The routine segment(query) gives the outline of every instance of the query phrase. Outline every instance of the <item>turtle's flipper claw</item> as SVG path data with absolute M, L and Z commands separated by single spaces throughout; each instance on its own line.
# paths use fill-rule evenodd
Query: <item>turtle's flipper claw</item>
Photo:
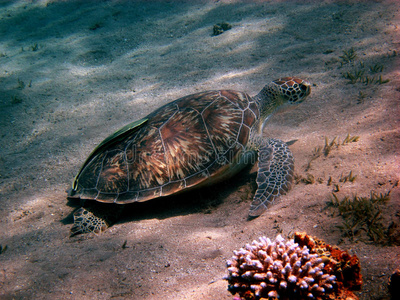
M 293 180 L 294 164 L 293 156 L 287 145 L 282 141 L 275 139 L 268 139 L 264 145 L 259 148 L 259 156 L 257 181 L 258 187 L 249 211 L 249 218 L 254 218 L 260 215 L 267 209 L 268 205 L 274 202 L 276 198 L 286 193 L 290 188 Z
M 247 218 L 247 221 L 251 221 L 257 218 L 259 216 L 252 216 L 249 214 Z

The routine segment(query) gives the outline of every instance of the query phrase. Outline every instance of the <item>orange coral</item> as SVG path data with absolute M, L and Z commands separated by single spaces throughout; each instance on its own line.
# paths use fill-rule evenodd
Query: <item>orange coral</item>
M 362 279 L 360 261 L 356 255 L 351 256 L 347 251 L 342 251 L 336 246 L 332 246 L 319 239 L 310 237 L 306 233 L 296 232 L 294 240 L 301 246 L 306 245 L 310 249 L 310 253 L 315 253 L 326 256 L 325 264 L 326 263 L 325 269 L 331 269 L 330 271 L 336 276 L 339 283 L 347 290 L 355 290 L 357 291 L 361 289 Z

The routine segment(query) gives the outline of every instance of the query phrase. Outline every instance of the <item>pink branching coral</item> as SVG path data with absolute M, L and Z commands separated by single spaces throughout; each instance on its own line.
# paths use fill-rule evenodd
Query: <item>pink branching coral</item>
M 273 242 L 269 238 L 261 237 L 258 241 L 254 241 L 238 251 L 234 251 L 234 255 L 231 260 L 227 260 L 227 265 L 229 274 L 226 278 L 229 284 L 228 289 L 233 295 L 238 293 L 241 298 L 234 299 L 260 299 L 264 298 L 295 299 L 335 299 L 335 295 L 342 292 L 338 291 L 338 287 L 342 286 L 337 280 L 332 265 L 333 261 L 324 254 L 323 255 L 315 253 L 306 245 L 301 246 L 293 240 L 286 241 L 279 234 Z

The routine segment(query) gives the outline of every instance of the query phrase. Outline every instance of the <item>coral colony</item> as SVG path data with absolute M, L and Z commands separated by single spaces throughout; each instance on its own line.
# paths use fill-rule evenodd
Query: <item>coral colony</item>
M 225 278 L 229 284 L 228 289 L 234 296 L 237 292 L 240 297 L 235 297 L 234 300 L 277 299 L 315 299 L 319 300 L 326 299 L 358 299 L 350 290 L 360 290 L 362 282 L 359 259 L 355 256 L 351 256 L 346 252 L 330 246 L 319 240 L 312 238 L 304 233 L 295 233 L 295 239 L 286 241 L 279 234 L 274 241 L 262 236 L 258 241 L 254 241 L 238 251 L 234 251 L 234 256 L 227 263 L 229 275 Z

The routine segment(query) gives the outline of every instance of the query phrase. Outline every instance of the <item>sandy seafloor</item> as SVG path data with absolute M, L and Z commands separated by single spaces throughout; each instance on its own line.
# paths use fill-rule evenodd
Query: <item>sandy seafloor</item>
M 399 224 L 400 206 L 399 174 L 400 124 L 399 5 L 394 1 L 130 1 L 0 1 L 0 243 L 3 250 L 0 256 L 0 299 L 232 299 L 223 276 L 227 274 L 225 263 L 232 255 L 232 251 L 263 235 L 273 238 L 279 233 L 286 237 L 297 231 L 305 231 L 360 257 L 364 284 L 359 299 L 388 299 L 387 278 L 400 264 L 400 247 L 395 245 L 381 245 L 368 241 L 364 233 L 352 241 L 344 236 L 337 226 L 343 224 L 342 218 L 326 207 L 335 184 L 339 184 L 338 198 L 355 195 L 369 197 L 371 192 L 390 193 L 391 199 L 383 209 L 381 222 L 386 226 Z M 296 174 L 305 177 L 309 174 L 322 179 L 312 184 L 299 183 L 258 219 L 247 221 L 247 214 L 254 190 L 255 167 L 216 187 L 177 196 L 129 206 L 119 222 L 101 235 L 81 235 L 69 238 L 73 212 L 80 204 L 67 201 L 65 193 L 88 154 L 105 137 L 129 122 L 139 119 L 169 101 L 198 91 L 221 88 L 243 90 L 254 96 L 268 81 L 287 75 L 297 75 L 313 83 L 312 95 L 294 110 L 272 117 L 263 135 L 296 142 L 290 146 L 295 158 Z M 359 141 L 341 146 L 314 160 L 310 169 L 305 171 L 314 149 L 337 136 L 342 140 L 349 134 L 360 137 Z M 376 76 L 390 81 L 382 84 L 349 83 L 342 75 L 364 67 L 365 75 L 372 77 L 370 66 L 384 66 Z M 213 24 L 229 22 L 233 29 L 212 37 Z M 341 56 L 352 47 L 357 55 L 353 62 L 341 65 Z M 351 171 L 358 176 L 354 182 L 339 182 L 339 177 Z M 334 181 L 332 185 L 327 184 L 329 177 Z

